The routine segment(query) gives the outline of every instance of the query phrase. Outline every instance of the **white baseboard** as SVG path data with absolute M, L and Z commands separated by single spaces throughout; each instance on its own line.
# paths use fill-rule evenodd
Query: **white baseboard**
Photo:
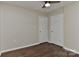
M 0 55 L 1 57 L 1 52 Z
M 25 46 L 19 47 L 11 49 L 1 51 L 0 54 L 0 55 L 5 52 L 11 51 L 24 48 L 27 47 L 28 47 L 40 44 L 41 43 L 43 42 L 39 42 L 37 43 L 32 44 Z M 75 53 L 79 54 L 79 52 L 75 50 L 62 46 L 65 50 L 71 51 Z M 53 43 L 49 41 L 47 41 L 50 43 Z
M 0 55 L 5 52 L 11 51 L 24 48 L 27 47 L 33 46 L 39 44 L 43 42 L 39 42 L 37 43 L 32 44 L 25 46 L 23 46 L 19 47 L 6 50 L 2 50 Z
M 65 47 L 63 47 L 64 49 L 75 53 L 78 54 L 79 54 L 79 52 L 75 50 Z
M 66 47 L 63 44 L 62 46 L 65 50 L 71 51 L 71 52 L 74 52 L 74 53 L 79 54 L 79 52 L 75 50 Z M 48 41 L 49 43 L 52 43 L 52 42 Z M 58 45 L 58 46 L 61 46 L 61 45 Z M 57 45 L 57 44 L 56 44 Z
M 47 42 L 55 44 L 62 47 L 64 46 L 62 45 L 60 45 L 50 41 Z

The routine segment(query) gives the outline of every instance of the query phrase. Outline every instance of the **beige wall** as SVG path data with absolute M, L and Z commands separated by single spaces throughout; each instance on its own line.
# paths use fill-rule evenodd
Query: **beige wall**
M 51 16 L 63 13 L 64 9 L 64 7 L 60 7 L 60 8 L 54 10 L 48 13 L 48 16 Z
M 46 15 L 44 13 L 35 11 L 34 10 L 30 10 L 16 6 L 7 5 L 1 4 L 0 6 L 2 9 L 2 16 L 1 14 L 2 17 L 1 22 L 1 26 L 4 26 L 0 29 L 2 29 L 1 32 L 2 37 L 1 42 L 2 43 L 1 46 L 2 50 L 6 50 L 20 47 L 30 45 L 36 43 L 38 43 L 38 16 L 42 15 L 42 16 Z
M 0 52 L 1 50 L 1 7 L 0 9 Z
M 65 36 L 65 40 L 64 45 L 68 48 L 75 50 L 79 52 L 79 45 L 78 47 L 79 43 L 79 2 L 76 2 L 76 3 L 66 6 L 65 5 L 64 12 L 64 28 Z
M 62 13 L 64 13 L 64 47 L 74 50 L 79 52 L 79 46 L 78 48 L 79 42 L 79 2 L 76 2 L 72 3 L 66 6 L 65 5 L 63 9 L 63 7 L 59 8 L 58 9 L 53 11 L 48 14 L 48 16 L 51 16 L 56 15 Z M 50 22 L 50 19 L 49 20 Z M 49 26 L 50 28 L 50 25 Z M 49 33 L 50 33 L 50 32 L 49 31 Z
M 31 10 L 30 10 L 23 8 L 15 6 L 5 5 L 0 5 L 0 16 L 2 16 L 0 19 L 1 23 L 0 26 L 1 24 L 0 30 L 2 35 L 0 35 L 2 40 L 1 43 L 2 41 L 2 49 L 5 50 L 19 47 L 24 46 L 35 43 L 39 42 L 38 41 L 38 16 L 40 15 L 44 15 L 46 16 L 44 13 L 38 12 Z M 48 13 L 48 17 L 54 15 L 56 15 L 60 13 L 64 13 L 64 36 L 65 34 L 64 40 L 65 38 L 64 42 L 64 46 L 71 49 L 78 51 L 79 51 L 79 46 L 78 48 L 79 42 L 79 2 L 76 2 L 74 3 L 64 7 L 63 9 L 63 7 L 56 9 L 58 10 L 50 11 L 52 12 Z M 1 9 L 2 7 L 2 11 L 1 13 Z M 48 25 L 49 27 L 51 26 L 49 25 Z
M 3 27 L 2 22 L 3 16 L 3 12 L 1 11 L 3 11 L 1 7 L 1 4 L 0 6 L 0 52 L 1 50 L 1 45 L 2 41 L 1 43 L 2 39 L 1 41 L 2 37 L 3 33 L 2 35 L 3 28 L 2 30 Z

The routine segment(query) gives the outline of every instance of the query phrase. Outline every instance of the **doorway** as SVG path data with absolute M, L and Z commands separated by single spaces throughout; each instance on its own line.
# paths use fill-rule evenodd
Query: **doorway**
M 38 25 L 39 29 L 39 40 L 40 44 L 42 42 L 48 42 L 48 18 L 45 16 L 39 16 L 39 22 L 38 20 L 39 26 Z
M 57 14 L 59 15 L 50 16 L 50 42 L 58 45 L 63 46 L 64 42 L 64 32 L 63 29 L 64 31 L 63 26 L 63 17 L 64 19 L 63 14 Z

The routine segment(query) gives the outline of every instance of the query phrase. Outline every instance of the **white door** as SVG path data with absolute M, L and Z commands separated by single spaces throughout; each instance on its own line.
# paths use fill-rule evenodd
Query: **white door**
M 63 14 L 58 14 L 60 15 L 51 16 L 50 19 L 50 42 L 51 42 L 58 45 L 63 46 L 64 42 L 64 38 L 63 25 Z
M 38 20 L 39 26 L 39 42 L 47 42 L 48 40 L 48 18 L 44 16 L 39 16 L 39 22 Z

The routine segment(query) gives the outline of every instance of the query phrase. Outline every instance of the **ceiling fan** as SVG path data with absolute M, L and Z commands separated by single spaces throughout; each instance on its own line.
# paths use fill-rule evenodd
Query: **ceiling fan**
M 51 6 L 49 5 L 56 3 L 60 3 L 60 1 L 42 1 L 44 2 L 44 6 L 43 4 L 42 8 L 47 8 Z

